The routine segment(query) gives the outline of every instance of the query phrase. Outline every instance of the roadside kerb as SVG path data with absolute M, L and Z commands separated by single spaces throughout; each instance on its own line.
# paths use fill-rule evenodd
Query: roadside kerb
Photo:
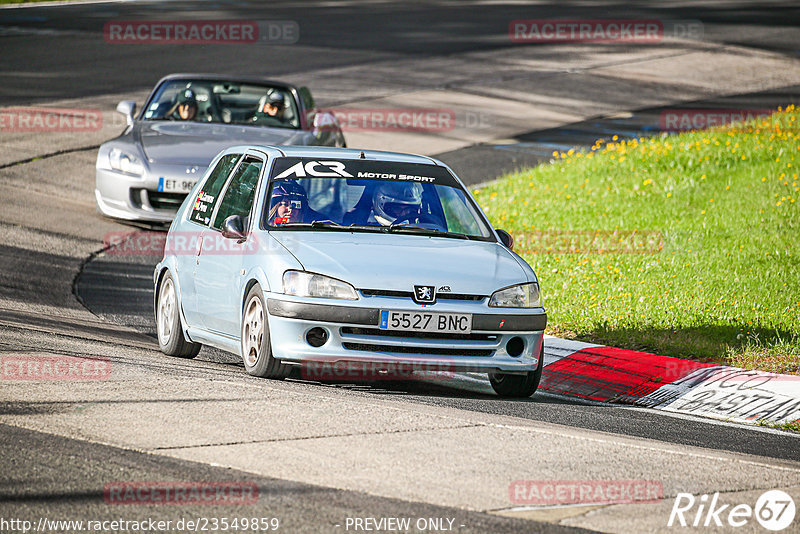
M 763 421 L 780 424 L 800 421 L 800 376 L 776 374 L 688 360 L 546 336 L 544 362 L 540 390 L 594 401 L 635 405 L 666 411 L 747 423 Z

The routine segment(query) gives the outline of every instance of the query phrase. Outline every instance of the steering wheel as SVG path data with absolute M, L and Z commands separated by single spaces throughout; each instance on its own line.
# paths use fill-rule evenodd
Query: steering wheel
M 411 214 L 395 220 L 392 224 L 397 225 L 404 223 L 412 223 L 412 220 L 416 220 L 416 224 L 431 224 L 437 226 L 440 230 L 445 228 L 440 219 L 430 214 L 419 213 L 417 214 Z

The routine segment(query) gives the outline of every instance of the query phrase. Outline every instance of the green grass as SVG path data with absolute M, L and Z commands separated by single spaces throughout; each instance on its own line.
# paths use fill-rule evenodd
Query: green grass
M 537 270 L 548 314 L 550 334 L 615 346 L 775 372 L 800 374 L 800 192 L 796 156 L 800 151 L 800 110 L 791 107 L 766 119 L 712 130 L 628 141 L 600 140 L 587 152 L 554 153 L 554 162 L 506 177 L 473 192 L 496 227 L 509 231 L 515 237 L 515 249 Z
M 796 422 L 782 423 L 775 423 L 764 419 L 758 421 L 759 426 L 763 426 L 796 432 L 800 432 L 800 423 Z

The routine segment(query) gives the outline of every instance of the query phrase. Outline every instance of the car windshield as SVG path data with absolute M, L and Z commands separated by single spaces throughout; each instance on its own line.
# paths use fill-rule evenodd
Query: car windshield
M 165 120 L 231 124 L 261 127 L 300 128 L 298 109 L 292 93 L 285 88 L 266 85 L 221 81 L 180 79 L 167 81 L 159 87 L 143 114 L 144 120 Z
M 466 239 L 493 240 L 490 228 L 472 201 L 455 178 L 444 167 L 433 165 L 361 160 L 337 160 L 298 158 L 278 158 L 274 165 L 263 218 L 266 228 L 276 230 L 316 229 L 336 231 L 387 232 L 409 233 Z

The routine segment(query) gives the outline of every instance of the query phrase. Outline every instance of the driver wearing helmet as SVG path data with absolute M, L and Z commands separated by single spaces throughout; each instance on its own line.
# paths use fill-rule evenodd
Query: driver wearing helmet
M 422 204 L 422 185 L 418 183 L 401 183 L 393 182 L 379 185 L 374 192 L 372 210 L 374 219 L 385 227 L 394 223 L 405 222 L 414 224 L 419 222 Z
M 175 120 L 179 120 L 188 121 L 195 120 L 198 110 L 198 106 L 195 92 L 189 87 L 177 94 L 175 103 L 171 109 L 167 112 L 166 117 Z
M 305 190 L 296 182 L 289 180 L 276 181 L 273 186 L 269 212 L 268 217 L 268 223 L 272 225 L 277 225 L 296 222 L 303 222 L 304 216 L 308 211 L 308 200 Z
M 273 127 L 282 127 L 286 126 L 286 120 L 284 116 L 286 105 L 284 94 L 276 90 L 269 94 L 262 97 L 259 101 L 256 112 L 250 121 L 259 125 Z

